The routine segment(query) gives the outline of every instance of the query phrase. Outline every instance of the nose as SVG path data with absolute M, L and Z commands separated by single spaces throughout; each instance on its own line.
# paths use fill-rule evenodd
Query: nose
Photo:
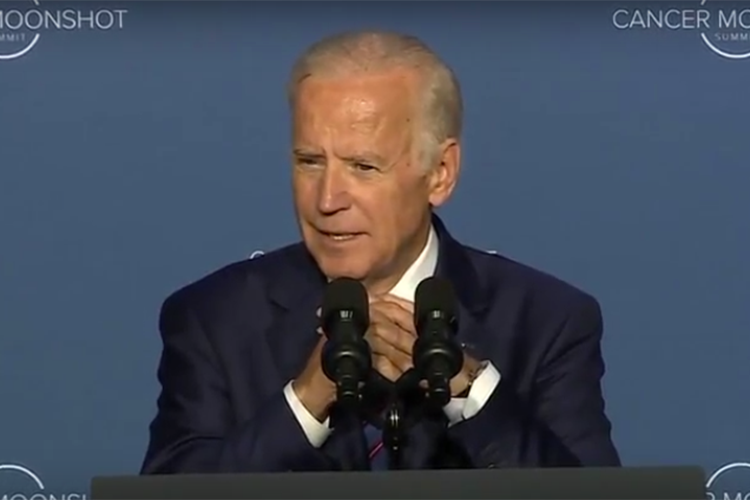
M 329 163 L 324 170 L 322 175 L 319 179 L 318 192 L 318 209 L 321 214 L 329 215 L 349 208 L 351 200 L 348 188 L 346 175 L 342 168 Z

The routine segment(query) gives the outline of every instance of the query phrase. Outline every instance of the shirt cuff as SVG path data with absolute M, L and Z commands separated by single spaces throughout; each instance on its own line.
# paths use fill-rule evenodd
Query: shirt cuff
M 316 448 L 320 448 L 326 440 L 332 431 L 330 427 L 330 418 L 328 418 L 322 423 L 317 420 L 304 406 L 295 392 L 291 380 L 284 388 L 284 395 L 289 406 L 311 445 Z
M 501 376 L 499 372 L 492 363 L 488 362 L 486 366 L 474 381 L 466 398 L 453 398 L 443 409 L 449 421 L 449 427 L 474 417 L 486 404 L 500 382 Z

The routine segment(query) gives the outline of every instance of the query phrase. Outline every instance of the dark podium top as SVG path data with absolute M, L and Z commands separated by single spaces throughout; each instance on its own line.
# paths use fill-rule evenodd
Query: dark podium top
M 466 499 L 601 500 L 706 500 L 705 473 L 698 467 L 635 467 L 629 468 L 504 469 L 410 471 L 240 474 L 99 477 L 92 479 L 92 500 L 176 500 L 237 499 L 292 500 L 315 499 L 327 500 L 404 499 L 415 500 Z

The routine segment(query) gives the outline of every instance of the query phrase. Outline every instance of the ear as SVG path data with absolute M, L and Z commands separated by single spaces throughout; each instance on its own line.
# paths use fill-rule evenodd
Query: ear
M 438 160 L 430 173 L 430 177 L 429 181 L 430 185 L 429 202 L 434 207 L 438 207 L 448 201 L 457 183 L 460 171 L 461 163 L 461 147 L 460 142 L 456 139 L 448 139 L 441 144 L 439 148 L 440 154 Z

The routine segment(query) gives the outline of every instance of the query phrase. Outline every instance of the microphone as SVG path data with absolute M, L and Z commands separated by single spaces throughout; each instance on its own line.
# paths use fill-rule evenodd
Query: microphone
M 428 387 L 428 397 L 431 402 L 443 406 L 451 400 L 450 382 L 460 371 L 463 365 L 463 352 L 455 340 L 458 324 L 458 309 L 457 300 L 452 286 L 449 281 L 435 276 L 421 281 L 416 291 L 414 312 L 416 329 L 418 334 L 413 350 L 413 363 L 420 380 L 426 380 Z
M 339 278 L 329 283 L 325 289 L 321 311 L 321 326 L 327 338 L 321 354 L 322 369 L 327 378 L 336 384 L 338 402 L 348 409 L 354 409 L 361 399 L 361 389 L 370 372 L 372 363 L 369 346 L 363 337 L 369 325 L 369 308 L 368 297 L 365 287 L 358 281 L 348 278 Z

